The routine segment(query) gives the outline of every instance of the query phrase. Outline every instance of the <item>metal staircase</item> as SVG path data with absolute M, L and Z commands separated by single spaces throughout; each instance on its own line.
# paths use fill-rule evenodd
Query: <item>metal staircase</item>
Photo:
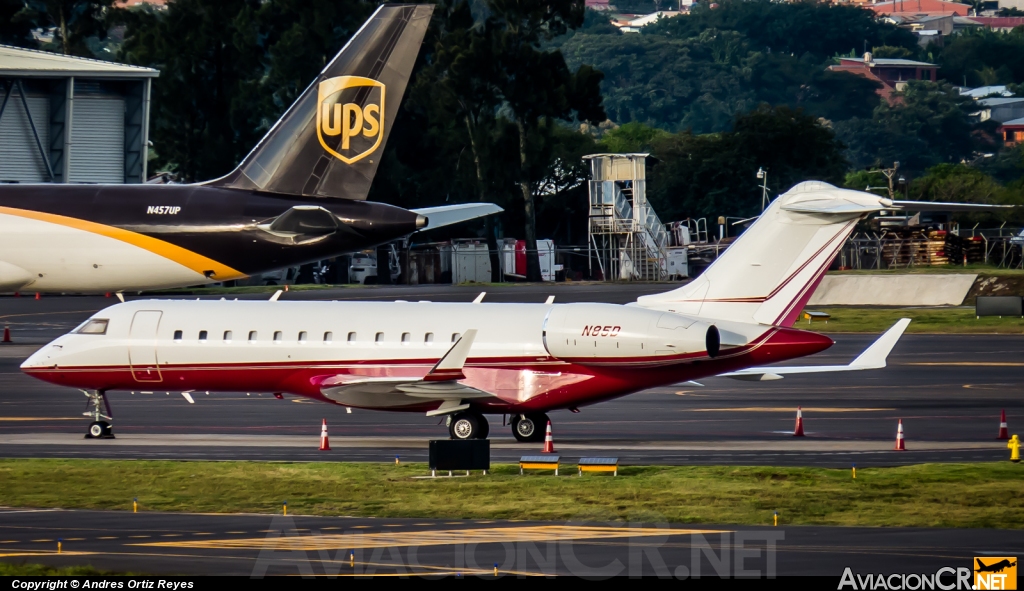
M 603 278 L 613 280 L 662 280 L 667 278 L 667 251 L 669 236 L 663 224 L 648 202 L 646 196 L 645 161 L 648 154 L 596 154 L 583 157 L 590 162 L 592 178 L 589 183 L 590 215 L 588 248 L 591 262 L 596 260 Z

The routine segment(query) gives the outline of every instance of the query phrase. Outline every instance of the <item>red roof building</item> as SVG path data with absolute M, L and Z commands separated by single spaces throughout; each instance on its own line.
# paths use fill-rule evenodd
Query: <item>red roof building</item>
M 1007 147 L 1012 147 L 1024 142 L 1024 118 L 1007 121 L 1000 126 L 998 131 L 1002 136 L 1004 143 Z
M 840 58 L 840 64 L 828 67 L 834 71 L 845 71 L 871 79 L 881 83 L 882 87 L 877 93 L 888 102 L 893 102 L 892 93 L 901 89 L 902 84 L 912 80 L 928 80 L 933 82 L 937 80 L 938 65 L 906 59 L 876 58 L 869 52 L 860 58 Z
M 898 16 L 915 15 L 934 16 L 938 15 L 945 16 L 967 16 L 971 5 L 943 0 L 893 0 L 865 5 L 865 7 L 873 11 L 878 15 L 894 15 Z

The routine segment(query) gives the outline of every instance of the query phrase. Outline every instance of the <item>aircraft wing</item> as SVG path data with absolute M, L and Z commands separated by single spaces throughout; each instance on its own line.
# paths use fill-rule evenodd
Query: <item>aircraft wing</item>
M 880 369 L 886 367 L 886 361 L 887 357 L 910 323 L 911 319 L 905 318 L 900 320 L 881 336 L 848 365 L 788 366 L 772 366 L 748 368 L 718 375 L 744 381 L 768 381 L 780 379 L 789 374 L 823 373 Z
M 462 204 L 412 209 L 413 212 L 428 218 L 428 224 L 418 230 L 422 231 L 432 229 L 478 218 L 493 214 L 502 212 L 503 208 L 491 203 L 468 203 Z
M 429 400 L 441 402 L 437 408 L 427 412 L 428 417 L 448 414 L 470 408 L 466 399 L 497 398 L 494 394 L 460 383 L 465 377 L 462 371 L 477 332 L 475 328 L 466 331 L 424 377 L 392 377 L 338 376 L 325 380 L 321 385 L 321 393 L 327 398 L 344 405 L 368 408 L 390 408 L 419 404 Z

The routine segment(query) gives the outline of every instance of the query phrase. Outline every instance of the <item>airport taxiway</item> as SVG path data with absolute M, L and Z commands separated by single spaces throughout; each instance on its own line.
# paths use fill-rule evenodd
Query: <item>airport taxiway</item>
M 857 574 L 902 573 L 933 574 L 942 567 L 971 568 L 974 557 L 1023 555 L 1024 540 L 1016 530 L 977 529 L 861 528 L 794 526 L 765 527 L 655 523 L 532 522 L 522 521 L 391 519 L 335 517 L 6 509 L 0 507 L 0 560 L 58 565 L 89 564 L 103 570 L 157 574 L 226 574 L 248 576 L 281 574 L 338 577 L 376 575 L 493 577 L 496 564 L 499 577 L 538 575 L 569 575 L 603 578 L 617 575 L 674 577 L 814 575 L 838 578 L 848 566 Z M 57 539 L 62 541 L 62 554 L 57 555 Z

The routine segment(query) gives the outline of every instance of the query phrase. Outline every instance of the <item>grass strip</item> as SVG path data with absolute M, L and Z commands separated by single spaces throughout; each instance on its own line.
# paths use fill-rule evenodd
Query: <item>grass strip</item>
M 1016 317 L 988 317 L 976 318 L 974 309 L 965 307 L 949 308 L 887 308 L 865 307 L 825 307 L 811 306 L 806 309 L 831 314 L 827 323 L 817 319 L 808 323 L 801 313 L 801 318 L 793 327 L 827 333 L 882 333 L 902 318 L 912 318 L 906 333 L 979 334 L 1024 334 L 1024 319 Z
M 277 513 L 287 500 L 289 513 L 300 514 L 459 519 L 501 519 L 676 522 L 766 525 L 777 510 L 783 523 L 819 525 L 1024 528 L 1024 495 L 1020 495 L 1024 466 L 1009 463 L 937 464 L 859 469 L 854 480 L 849 470 L 793 467 L 673 466 L 622 467 L 619 476 L 595 475 L 576 476 L 575 465 L 564 465 L 562 477 L 540 472 L 521 476 L 516 465 L 496 465 L 488 476 L 475 473 L 467 478 L 414 479 L 429 473 L 424 464 L 208 462 L 108 460 L 0 459 L 0 505 L 28 507 L 128 510 L 137 496 L 142 511 Z

